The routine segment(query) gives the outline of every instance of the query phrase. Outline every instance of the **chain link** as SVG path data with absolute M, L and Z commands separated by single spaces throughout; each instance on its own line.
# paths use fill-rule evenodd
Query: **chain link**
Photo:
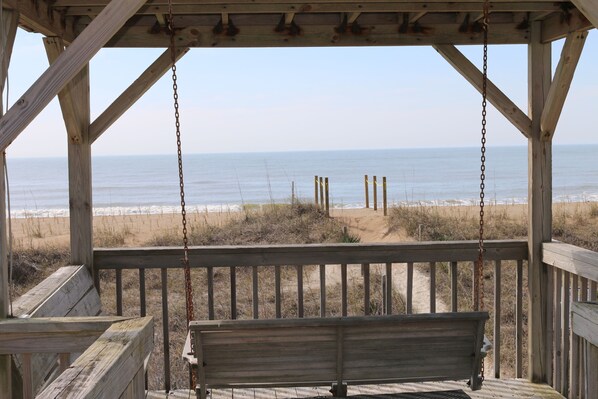
M 484 311 L 484 277 L 483 273 L 484 265 L 484 227 L 485 187 L 486 169 L 485 164 L 486 160 L 487 106 L 487 90 L 488 78 L 487 74 L 488 64 L 488 39 L 489 17 L 489 0 L 485 0 L 483 6 L 483 62 L 482 85 L 482 117 L 481 128 L 480 185 L 479 239 L 479 252 L 476 266 L 477 280 L 474 285 L 474 308 L 480 311 Z M 482 359 L 480 370 L 481 381 L 484 381 L 484 362 Z
M 183 260 L 185 285 L 187 325 L 194 319 L 193 298 L 188 250 L 188 235 L 185 200 L 184 182 L 180 123 L 179 102 L 177 78 L 176 58 L 175 31 L 173 17 L 172 0 L 168 0 L 168 30 L 170 34 L 170 45 L 172 68 L 172 81 L 174 110 L 176 134 L 180 196 L 182 222 L 183 242 Z

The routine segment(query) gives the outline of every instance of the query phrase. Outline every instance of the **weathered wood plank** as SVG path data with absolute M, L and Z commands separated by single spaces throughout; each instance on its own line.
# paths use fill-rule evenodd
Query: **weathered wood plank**
M 591 21 L 594 27 L 598 27 L 598 3 L 592 0 L 572 0 L 573 4 Z
M 170 68 L 172 64 L 170 50 L 167 50 L 159 57 L 111 104 L 107 107 L 105 111 L 94 120 L 89 127 L 89 136 L 90 144 L 94 142 L 115 122 L 149 90 Z M 189 48 L 177 48 L 175 58 L 177 61 L 181 58 L 188 52 Z
M 487 86 L 487 97 L 489 102 L 493 105 L 520 131 L 528 138 L 531 134 L 531 121 L 529 117 L 495 85 L 488 79 Z M 481 93 L 482 89 L 482 72 L 458 50 L 455 46 L 447 44 L 433 46 L 459 73 Z
M 542 261 L 552 266 L 591 280 L 598 281 L 598 253 L 568 244 L 552 242 L 548 243 L 542 244 Z
M 50 102 L 75 76 L 90 60 L 95 54 L 124 24 L 139 8 L 146 1 L 142 0 L 132 0 L 125 2 L 111 1 L 103 10 L 77 38 L 21 97 L 7 112 L 0 122 L 0 150 L 5 150 L 8 146 Z
M 587 303 L 581 302 L 571 303 L 571 316 L 572 314 L 571 322 L 572 328 L 574 333 L 582 337 L 593 345 L 598 346 L 598 304 L 589 302 Z
M 547 296 L 546 279 L 546 271 L 542 261 L 542 243 L 551 240 L 552 212 L 552 145 L 550 141 L 543 140 L 540 127 L 541 117 L 551 81 L 551 46 L 541 43 L 542 26 L 540 22 L 533 22 L 531 43 L 528 47 L 528 57 L 529 113 L 532 124 L 531 135 L 528 140 L 528 168 L 529 172 L 528 195 L 528 266 L 529 302 L 529 372 L 531 380 L 535 382 L 545 381 L 547 368 L 545 363 L 546 357 L 546 300 Z
M 472 261 L 477 258 L 478 246 L 477 241 L 462 241 L 458 242 L 430 242 L 391 244 L 327 244 L 252 246 L 192 247 L 189 252 L 191 267 L 218 267 L 243 265 L 243 267 L 274 265 L 304 265 L 319 264 L 336 265 L 340 264 L 425 262 Z M 175 268 L 182 267 L 180 260 L 180 248 L 167 247 L 165 248 L 144 248 L 98 249 L 94 250 L 94 265 L 97 269 L 156 268 Z M 487 260 L 510 260 L 527 259 L 527 243 L 523 240 L 507 240 L 503 241 L 486 241 L 485 245 L 486 251 L 485 256 Z
M 83 398 L 118 398 L 124 392 L 136 375 L 153 348 L 153 322 L 151 317 L 144 317 L 116 323 L 109 328 L 64 372 L 50 385 L 37 396 L 41 399 L 74 397 Z M 97 383 L 88 383 L 93 380 Z
M 583 49 L 588 32 L 576 32 L 568 35 L 562 50 L 561 55 L 546 101 L 541 118 L 541 125 L 542 133 L 546 139 L 551 139 L 554 135 L 555 130 L 559 119 L 579 60 Z

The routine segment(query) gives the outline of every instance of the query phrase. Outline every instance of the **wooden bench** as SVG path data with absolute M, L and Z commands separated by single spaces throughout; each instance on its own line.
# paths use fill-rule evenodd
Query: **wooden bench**
M 472 390 L 481 388 L 480 367 L 483 357 L 484 326 L 489 314 L 485 312 L 447 313 L 337 318 L 256 320 L 194 321 L 190 325 L 190 334 L 194 344 L 197 379 L 197 398 L 206 399 L 207 389 L 216 388 L 282 387 L 289 386 L 320 386 L 333 384 L 332 393 L 336 396 L 346 396 L 346 384 L 364 384 L 469 379 Z
M 16 300 L 13 305 L 14 315 L 19 318 L 56 317 L 94 316 L 100 315 L 101 310 L 100 297 L 93 284 L 93 279 L 85 266 L 66 266 L 60 268 L 36 286 Z M 59 358 L 58 354 L 40 353 L 32 355 L 32 376 L 33 392 L 37 392 L 57 375 Z M 21 356 L 17 355 L 13 357 L 13 391 L 18 392 L 22 391 L 22 383 Z

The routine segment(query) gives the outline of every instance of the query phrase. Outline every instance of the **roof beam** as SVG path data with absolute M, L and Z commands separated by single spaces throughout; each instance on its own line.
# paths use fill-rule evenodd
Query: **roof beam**
M 196 0 L 192 2 L 181 2 L 173 5 L 173 12 L 178 15 L 189 14 L 219 14 L 223 12 L 231 14 L 250 14 L 273 13 L 279 14 L 288 12 L 307 13 L 329 12 L 334 13 L 345 12 L 349 13 L 358 12 L 483 12 L 483 1 L 455 2 L 439 2 L 393 1 L 363 2 L 347 0 L 339 1 L 330 1 L 318 0 L 312 1 L 308 4 L 297 2 L 280 0 L 274 1 L 236 1 L 232 4 L 225 4 L 214 2 L 201 2 Z M 560 11 L 559 3 L 547 1 L 509 1 L 505 2 L 492 2 L 490 6 L 490 12 L 531 12 Z M 58 0 L 54 5 L 55 10 L 62 10 L 69 16 L 86 15 L 100 12 L 105 1 L 95 0 L 89 6 L 74 2 L 67 7 L 61 7 L 64 3 Z M 168 6 L 166 2 L 147 2 L 136 14 L 151 15 L 158 13 L 168 14 Z
M 594 27 L 598 28 L 598 2 L 595 0 L 571 0 L 574 5 L 584 14 L 589 21 L 591 21 Z
M 65 42 L 69 43 L 73 41 L 74 35 L 72 28 L 72 18 L 67 19 L 58 11 L 48 6 L 47 2 L 43 1 L 11 0 L 3 0 L 3 6 L 14 10 L 18 10 L 20 18 L 20 24 L 24 29 L 37 32 L 47 36 L 55 36 L 62 37 Z
M 573 9 L 564 14 L 563 12 L 555 13 L 551 15 L 542 21 L 541 38 L 543 44 L 564 38 L 571 33 L 593 29 L 592 23 L 577 9 Z
M 587 37 L 587 32 L 577 32 L 568 35 L 562 50 L 560 58 L 548 95 L 541 117 L 541 128 L 544 140 L 551 140 L 553 136 L 565 102 L 571 83 Z
M 90 142 L 93 143 L 139 99 L 143 96 L 143 94 L 157 82 L 172 66 L 171 52 L 169 48 L 151 64 L 120 96 L 99 116 L 94 121 L 90 126 Z M 176 60 L 178 60 L 188 52 L 189 48 L 178 48 L 176 54 Z
M 0 121 L 0 151 L 6 149 L 9 145 L 68 83 L 77 75 L 91 59 L 140 7 L 146 1 L 142 0 L 131 0 L 125 1 L 113 0 L 90 24 L 38 79 L 8 111 Z
M 531 136 L 531 119 L 499 89 L 489 79 L 487 82 L 487 97 L 489 102 L 493 105 L 519 130 L 528 138 Z M 470 61 L 453 45 L 434 45 L 433 47 L 468 81 L 481 93 L 482 89 L 483 75 L 481 71 Z

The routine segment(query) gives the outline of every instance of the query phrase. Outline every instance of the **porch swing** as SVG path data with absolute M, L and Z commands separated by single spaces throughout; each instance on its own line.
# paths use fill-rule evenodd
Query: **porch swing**
M 472 390 L 480 390 L 484 379 L 484 356 L 491 345 L 484 336 L 484 325 L 489 316 L 484 310 L 483 274 L 484 258 L 484 203 L 485 173 L 489 0 L 483 0 L 483 52 L 479 236 L 478 256 L 474 266 L 473 312 L 437 313 L 357 317 L 243 320 L 216 320 L 194 321 L 193 294 L 190 271 L 177 82 L 175 32 L 172 4 L 169 0 L 167 26 L 170 37 L 174 109 L 180 193 L 186 309 L 188 332 L 182 358 L 189 364 L 190 383 L 199 398 L 206 399 L 209 388 L 246 388 L 332 385 L 331 393 L 339 398 L 347 396 L 347 384 L 364 384 L 398 382 L 415 382 L 469 379 L 468 384 Z

